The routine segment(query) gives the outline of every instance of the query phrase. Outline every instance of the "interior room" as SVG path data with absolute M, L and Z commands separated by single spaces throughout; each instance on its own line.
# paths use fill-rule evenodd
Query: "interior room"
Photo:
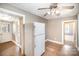
M 79 56 L 79 3 L 0 3 L 0 56 Z

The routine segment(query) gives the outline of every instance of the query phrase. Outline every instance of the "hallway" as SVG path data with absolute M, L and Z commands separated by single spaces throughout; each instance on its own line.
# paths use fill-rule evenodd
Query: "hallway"
M 76 48 L 66 45 L 62 46 L 64 45 L 61 45 L 47 41 L 46 44 L 46 50 L 44 54 L 42 55 L 45 56 L 79 56 L 79 53 Z

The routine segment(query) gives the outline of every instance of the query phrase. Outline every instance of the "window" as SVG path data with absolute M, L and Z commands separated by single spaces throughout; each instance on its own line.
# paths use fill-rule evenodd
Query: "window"
M 1 33 L 6 32 L 11 32 L 10 29 L 11 31 L 10 25 L 11 27 L 11 23 L 6 22 L 2 21 L 0 21 L 0 32 L 3 32 Z
M 66 23 L 65 26 L 65 34 L 68 35 L 73 35 L 73 23 Z

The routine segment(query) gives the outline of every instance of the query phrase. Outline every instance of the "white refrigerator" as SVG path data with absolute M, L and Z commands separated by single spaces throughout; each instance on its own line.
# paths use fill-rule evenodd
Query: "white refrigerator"
M 34 50 L 34 56 L 40 56 L 44 53 L 45 49 L 45 23 L 34 22 L 34 47 L 35 45 Z

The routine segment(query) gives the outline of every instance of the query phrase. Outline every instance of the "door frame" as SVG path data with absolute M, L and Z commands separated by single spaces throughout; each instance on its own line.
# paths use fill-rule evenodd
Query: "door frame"
M 25 54 L 25 34 L 24 30 L 26 29 L 23 28 L 25 24 L 25 15 L 12 10 L 11 10 L 4 8 L 0 8 L 0 11 L 6 11 L 8 13 L 15 15 L 19 17 L 20 29 L 21 33 L 20 31 L 20 35 L 21 36 L 21 34 L 23 34 L 22 37 L 21 37 L 20 36 L 20 41 L 22 44 L 22 45 L 19 44 L 15 41 L 11 41 L 21 48 L 21 53 L 24 54 Z M 24 40 L 21 42 L 22 38 Z M 24 32 L 22 32 L 22 31 L 23 31 Z
M 77 20 L 64 20 L 66 21 L 62 21 L 62 44 L 64 45 L 65 42 L 64 37 L 64 23 L 67 22 L 75 22 L 76 28 L 76 39 L 75 46 L 77 49 Z

